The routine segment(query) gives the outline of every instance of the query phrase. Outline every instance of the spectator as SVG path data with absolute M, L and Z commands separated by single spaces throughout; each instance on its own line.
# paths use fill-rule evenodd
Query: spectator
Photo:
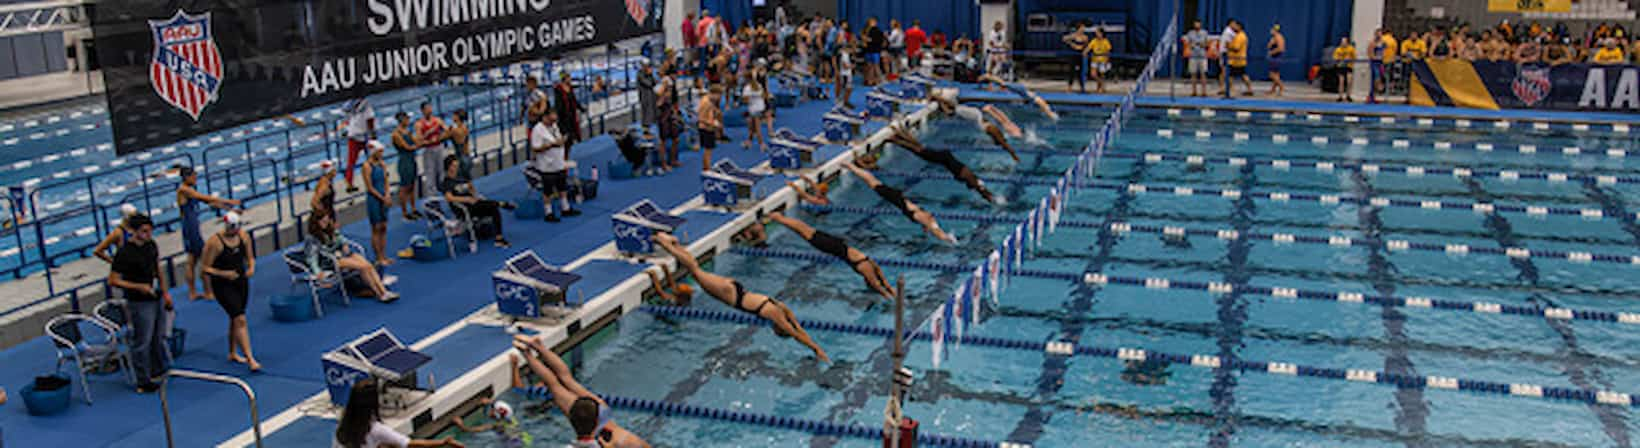
M 679 97 L 676 90 L 676 77 L 668 73 L 660 82 L 656 89 L 657 99 L 657 125 L 662 146 L 661 151 L 668 169 L 679 168 L 683 166 L 678 159 L 679 141 L 684 124 L 679 109 Z
M 912 26 L 905 33 L 905 44 L 907 55 L 910 60 L 910 64 L 914 66 L 920 64 L 920 60 L 923 52 L 923 47 L 929 37 L 920 26 L 920 20 L 912 20 Z
M 1482 43 L 1483 53 L 1486 60 L 1495 61 L 1501 61 L 1505 60 L 1510 49 L 1501 32 L 1492 32 L 1487 35 L 1484 42 Z
M 866 26 L 862 33 L 861 39 L 863 43 L 864 85 L 873 86 L 877 85 L 882 65 L 882 54 L 887 44 L 886 34 L 881 30 L 875 17 L 867 18 Z
M 438 440 L 413 440 L 380 421 L 379 387 L 374 379 L 365 378 L 358 381 L 352 385 L 347 404 L 342 413 L 334 436 L 333 445 L 342 448 L 422 448 L 445 447 L 464 448 L 463 444 L 449 437 Z
M 904 63 L 902 58 L 905 56 L 906 45 L 905 40 L 906 35 L 899 20 L 895 19 L 890 22 L 891 30 L 887 37 L 889 58 L 884 65 L 884 72 L 897 75 L 900 71 L 901 67 Z
M 1080 83 L 1080 93 L 1086 93 L 1085 83 L 1088 76 L 1088 66 L 1087 53 L 1090 39 L 1083 31 L 1084 26 L 1083 22 L 1079 21 L 1071 25 L 1071 31 L 1060 39 L 1076 53 L 1069 60 L 1074 68 L 1067 79 L 1067 90 Z
M 471 180 L 459 175 L 459 158 L 452 155 L 446 157 L 442 164 L 445 174 L 440 185 L 440 190 L 451 205 L 452 212 L 460 218 L 469 218 L 468 213 L 475 226 L 485 222 L 489 223 L 494 233 L 494 245 L 499 248 L 509 248 L 510 244 L 504 235 L 500 210 L 516 208 L 513 204 L 489 200 L 479 195 Z M 462 204 L 459 207 L 453 204 Z
M 1272 84 L 1269 95 L 1280 97 L 1284 92 L 1284 85 L 1281 79 L 1281 75 L 1280 71 L 1286 46 L 1285 38 L 1280 29 L 1280 24 L 1272 25 L 1271 32 L 1271 39 L 1267 46 L 1268 75 L 1272 82 Z
M 1615 65 L 1622 64 L 1626 59 L 1622 48 L 1618 45 L 1618 41 L 1614 38 L 1607 37 L 1601 42 L 1600 48 L 1596 51 L 1591 59 L 1591 63 L 1599 65 Z
M 179 166 L 178 171 L 181 181 L 176 188 L 176 201 L 180 215 L 181 234 L 185 252 L 189 255 L 184 277 L 190 300 L 197 300 L 201 298 L 212 298 L 212 291 L 208 282 L 203 282 L 204 295 L 196 294 L 195 285 L 196 273 L 199 268 L 200 255 L 204 247 L 204 241 L 200 233 L 200 213 L 198 205 L 202 202 L 212 207 L 225 210 L 240 204 L 238 200 L 222 198 L 197 191 L 198 175 L 191 166 Z
M 697 49 L 699 45 L 698 32 L 696 25 L 695 14 L 692 12 L 687 12 L 680 26 L 680 33 L 682 40 L 682 44 L 690 60 L 686 62 L 686 66 L 693 67 L 695 63 L 699 63 L 699 57 Z M 531 120 L 532 123 L 537 120 Z
M 560 208 L 554 208 L 554 199 L 558 199 L 564 217 L 578 216 L 580 212 L 571 208 L 568 198 L 567 162 L 570 145 L 561 132 L 561 127 L 556 125 L 557 116 L 555 111 L 549 111 L 535 126 L 530 144 L 533 157 L 531 165 L 527 169 L 526 177 L 542 195 L 543 204 L 550 212 L 543 219 L 548 222 L 560 222 Z
M 315 215 L 308 219 L 308 237 L 303 248 L 307 265 L 311 272 L 335 272 L 338 276 L 343 271 L 356 273 L 369 291 L 367 296 L 372 296 L 384 303 L 389 303 L 397 300 L 400 295 L 387 289 L 384 280 L 375 267 L 360 254 L 353 252 L 351 241 L 341 235 L 334 216 L 330 215 Z
M 646 127 L 656 125 L 656 98 L 657 81 L 651 63 L 645 62 L 640 68 L 637 78 L 640 105 L 641 121 Z
M 1351 61 L 1356 58 L 1356 50 L 1349 38 L 1344 36 L 1333 52 L 1332 59 L 1337 69 L 1338 83 L 1338 102 L 1353 102 L 1350 93 Z
M 158 249 L 153 240 L 153 223 L 146 215 L 136 214 L 126 224 L 131 231 L 115 254 L 108 281 L 110 285 L 122 290 L 130 312 L 132 369 L 137 379 L 137 392 L 150 393 L 159 389 L 154 380 L 168 370 L 163 330 L 167 312 L 174 307 L 164 276 L 159 271 Z
M 1571 44 L 1570 37 L 1562 37 L 1547 45 L 1544 54 L 1544 62 L 1554 65 L 1559 65 L 1576 62 L 1575 56 L 1576 50 Z
M 1391 32 L 1380 27 L 1376 33 L 1376 38 L 1369 48 L 1371 86 L 1367 101 L 1369 103 L 1377 103 L 1376 95 L 1383 90 L 1387 75 L 1386 68 L 1394 62 L 1398 45 Z
M 344 175 L 347 185 L 347 193 L 353 193 L 359 190 L 354 181 L 354 172 L 360 153 L 365 152 L 367 142 L 375 138 L 375 120 L 374 111 L 367 98 L 361 97 L 349 103 L 346 109 L 348 116 L 340 123 L 348 140 L 348 152 L 346 169 Z
M 1515 46 L 1513 53 L 1513 61 L 1517 64 L 1526 64 L 1539 62 L 1542 58 L 1542 50 L 1538 42 L 1538 37 L 1525 37 L 1520 43 Z
M 748 133 L 748 139 L 743 148 L 752 148 L 755 140 L 760 150 L 765 152 L 769 149 L 764 136 L 772 132 L 772 114 L 768 107 L 771 95 L 768 91 L 764 82 L 749 72 L 744 76 L 743 89 L 740 93 L 742 101 L 746 106 Z
M 1416 33 L 1411 33 L 1400 43 L 1399 54 L 1404 58 L 1410 60 L 1420 60 L 1424 58 L 1428 51 L 1427 43 L 1423 35 Z
M 1226 47 L 1228 74 L 1230 79 L 1225 86 L 1226 90 L 1225 94 L 1226 98 L 1230 95 L 1231 83 L 1235 78 L 1239 78 L 1244 86 L 1243 96 L 1253 96 L 1250 78 L 1246 73 L 1247 57 L 1249 40 L 1240 23 L 1232 18 L 1229 25 L 1234 32 Z
M 712 86 L 706 95 L 701 98 L 696 106 L 696 115 L 698 131 L 698 139 L 703 154 L 702 171 L 710 171 L 712 152 L 723 133 L 722 113 L 718 105 L 722 99 L 723 91 L 721 86 Z
M 569 72 L 560 72 L 560 79 L 554 88 L 555 97 L 554 104 L 558 118 L 557 125 L 565 142 L 566 149 L 581 141 L 580 114 L 586 111 L 585 107 L 580 103 L 572 85 Z
M 422 102 L 419 107 L 423 117 L 416 121 L 414 139 L 415 144 L 422 149 L 418 151 L 419 185 L 427 190 L 417 191 L 423 197 L 436 191 L 442 172 L 438 167 L 443 154 L 442 147 L 444 133 L 446 125 L 441 118 L 436 115 L 430 102 Z
M 230 212 L 223 215 L 223 228 L 205 245 L 203 272 L 209 277 L 208 281 L 212 283 L 217 303 L 229 317 L 229 351 L 228 358 L 230 362 L 245 364 L 252 373 L 261 371 L 261 365 L 255 358 L 252 351 L 245 312 L 249 296 L 249 278 L 254 276 L 256 263 L 250 246 L 252 241 L 246 232 L 242 230 L 240 216 L 236 213 Z
M 1203 28 L 1201 22 L 1197 20 L 1192 22 L 1191 30 L 1184 35 L 1180 46 L 1183 57 L 1187 59 L 1187 73 L 1189 77 L 1192 90 L 1192 96 L 1205 96 L 1209 90 L 1207 86 L 1206 77 L 1208 71 L 1209 49 L 1211 39 Z
M 1008 58 L 1010 46 L 1004 28 L 1003 21 L 995 21 L 991 30 L 986 33 L 984 42 L 987 57 L 985 69 L 987 73 L 1005 79 L 1009 79 L 1004 71 Z
M 1102 27 L 1095 27 L 1093 38 L 1087 44 L 1084 50 L 1089 62 L 1088 72 L 1096 82 L 1096 92 L 1105 94 L 1104 74 L 1110 70 L 1110 53 L 1112 48 L 1111 44 L 1104 34 Z

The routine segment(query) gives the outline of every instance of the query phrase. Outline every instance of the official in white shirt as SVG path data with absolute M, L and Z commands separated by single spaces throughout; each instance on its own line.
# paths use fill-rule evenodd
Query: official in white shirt
M 548 208 L 550 212 L 543 218 L 549 222 L 560 222 L 560 213 L 564 217 L 571 217 L 581 215 L 579 211 L 572 209 L 568 197 L 569 190 L 567 164 L 569 147 L 556 125 L 557 113 L 549 108 L 531 131 L 530 146 L 533 159 L 526 169 L 526 177 L 534 188 L 541 192 L 544 207 Z M 562 207 L 555 207 L 553 199 L 558 199 L 557 205 Z

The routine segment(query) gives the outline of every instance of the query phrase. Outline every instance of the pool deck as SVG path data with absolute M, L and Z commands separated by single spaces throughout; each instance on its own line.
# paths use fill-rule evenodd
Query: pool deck
M 641 272 L 652 265 L 613 261 L 609 216 L 641 198 L 678 211 L 699 209 L 699 177 L 688 167 L 699 166 L 700 152 L 682 153 L 684 168 L 663 176 L 617 180 L 602 178 L 598 197 L 580 206 L 586 214 L 557 224 L 504 220 L 513 249 L 499 250 L 482 243 L 477 254 L 460 253 L 457 260 L 426 262 L 401 260 L 385 273 L 399 277 L 394 288 L 405 297 L 393 305 L 357 299 L 347 308 L 329 296 L 324 300 L 325 318 L 299 323 L 274 322 L 265 299 L 286 294 L 306 294 L 305 286 L 293 284 L 277 253 L 259 256 L 260 270 L 252 277 L 252 302 L 247 312 L 262 373 L 249 374 L 244 367 L 226 362 L 225 320 L 215 303 L 186 301 L 183 289 L 172 288 L 177 301 L 177 327 L 188 332 L 185 353 L 176 360 L 175 367 L 242 377 L 255 390 L 269 440 L 313 436 L 273 430 L 281 425 L 308 420 L 297 413 L 280 416 L 281 412 L 323 395 L 325 379 L 318 362 L 321 355 L 362 334 L 386 326 L 404 341 L 436 357 L 423 372 L 440 385 L 438 398 L 424 401 L 446 407 L 456 404 L 441 395 L 469 397 L 473 392 L 456 386 L 467 372 L 489 377 L 502 370 L 478 368 L 499 360 L 507 347 L 503 321 L 494 312 L 488 276 L 510 255 L 532 248 L 549 263 L 564 266 L 586 277 L 570 294 L 598 295 L 606 291 L 623 291 L 622 295 L 577 309 L 573 315 L 542 323 L 543 335 L 558 340 L 613 311 L 630 312 L 647 284 Z M 55 351 L 48 339 L 37 337 L 0 352 L 0 384 L 14 392 L 10 403 L 0 406 L 0 436 L 5 446 L 156 446 L 165 439 L 157 395 L 136 395 L 119 375 L 90 376 L 89 384 L 95 403 L 87 406 L 76 383 L 73 405 L 63 414 L 46 417 L 29 416 L 16 392 L 35 376 L 53 371 Z M 173 425 L 179 446 L 212 446 L 242 435 L 248 444 L 250 427 L 243 394 L 227 386 L 178 380 L 169 390 Z M 725 230 L 748 224 L 752 217 L 691 210 L 688 240 L 727 245 Z M 490 197 L 512 200 L 531 194 L 516 166 L 475 181 L 479 189 Z M 782 109 L 777 124 L 807 136 L 820 132 L 819 117 L 830 104 L 809 101 L 793 109 Z M 721 144 L 714 155 L 748 167 L 765 163 L 763 152 L 741 148 L 738 142 Z M 389 225 L 389 250 L 396 250 L 413 234 L 426 232 L 425 224 L 393 218 Z M 572 153 L 584 166 L 618 158 L 612 148 Z M 345 226 L 341 231 L 356 241 L 368 241 L 368 228 L 362 222 Z M 770 202 L 793 201 L 788 191 L 768 196 Z M 422 420 L 406 414 L 399 422 L 407 424 Z M 729 129 L 729 136 L 744 137 L 744 129 Z M 880 130 L 882 123 L 871 123 L 865 131 Z M 317 430 L 333 431 L 333 425 L 318 425 Z M 479 346 L 491 346 L 495 350 L 472 350 Z M 433 409 L 435 415 L 450 409 Z

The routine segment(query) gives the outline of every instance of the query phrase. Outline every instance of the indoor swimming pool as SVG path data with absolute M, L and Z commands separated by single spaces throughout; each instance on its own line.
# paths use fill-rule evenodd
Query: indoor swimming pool
M 1629 331 L 1640 319 L 1634 271 L 1640 269 L 1639 168 L 1631 155 L 1635 137 L 1615 130 L 1522 122 L 1421 123 L 1419 119 L 1248 113 L 1140 108 L 1058 224 L 966 334 L 947 342 L 944 361 L 935 369 L 926 338 L 913 345 L 906 362 L 918 378 L 903 409 L 943 445 L 1010 442 L 1044 446 L 1602 446 L 1629 444 L 1637 423 L 1628 394 L 1640 390 L 1640 351 Z M 770 225 L 768 247 L 739 246 L 710 258 L 707 269 L 786 302 L 834 362 L 822 365 L 805 349 L 702 294 L 686 309 L 651 303 L 576 350 L 577 379 L 615 403 L 618 422 L 660 446 L 878 446 L 882 442 L 849 431 L 880 428 L 890 381 L 892 306 L 866 288 L 848 266 L 816 251 L 789 230 Z M 932 240 L 848 173 L 833 181 L 830 206 L 804 206 L 787 214 L 844 238 L 905 281 L 909 324 L 923 320 L 1044 195 L 1109 112 L 1108 108 L 1061 106 L 1062 121 L 1049 123 L 1031 108 L 1006 106 L 1007 113 L 1042 141 L 1021 146 L 1017 165 L 965 120 L 933 120 L 921 135 L 926 146 L 954 150 L 1008 205 L 987 205 L 942 170 L 891 146 L 875 175 L 933 213 L 961 242 L 951 245 Z M 564 440 L 571 429 L 556 412 L 525 412 L 523 427 L 537 439 Z M 482 445 L 500 443 L 492 433 L 463 436 Z M 1044 351 L 1068 342 L 1074 355 Z M 508 392 L 514 403 L 539 401 Z

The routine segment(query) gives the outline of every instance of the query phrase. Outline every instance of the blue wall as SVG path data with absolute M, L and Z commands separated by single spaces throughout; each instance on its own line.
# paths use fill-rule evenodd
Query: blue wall
M 839 17 L 848 21 L 855 32 L 862 31 L 867 17 L 876 17 L 886 33 L 890 19 L 899 19 L 905 28 L 909 28 L 912 20 L 921 20 L 922 27 L 930 36 L 937 31 L 944 32 L 953 40 L 964 34 L 973 39 L 979 36 L 979 9 L 975 0 L 838 0 Z
M 701 7 L 722 19 L 726 20 L 726 24 L 733 25 L 726 28 L 733 30 L 754 18 L 751 0 L 701 0 Z
M 1232 18 L 1242 22 L 1249 39 L 1249 63 L 1247 72 L 1255 79 L 1265 79 L 1268 65 L 1265 59 L 1265 49 L 1270 39 L 1269 29 L 1278 22 L 1287 40 L 1287 51 L 1283 63 L 1282 76 L 1284 80 L 1300 80 L 1307 74 L 1308 67 L 1322 59 L 1322 51 L 1350 32 L 1353 0 L 1200 0 L 1198 11 L 1199 18 L 1210 33 L 1221 32 L 1227 19 Z M 1188 22 L 1181 25 L 1181 32 L 1188 28 Z

